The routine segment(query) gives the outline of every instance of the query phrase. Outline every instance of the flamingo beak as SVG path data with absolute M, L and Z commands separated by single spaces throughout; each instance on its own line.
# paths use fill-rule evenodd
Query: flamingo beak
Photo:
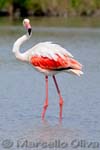
M 31 23 L 27 23 L 26 22 L 25 27 L 27 30 L 29 35 L 31 35 L 32 28 L 30 24 Z
M 32 28 L 28 28 L 28 32 L 30 36 L 31 34 Z

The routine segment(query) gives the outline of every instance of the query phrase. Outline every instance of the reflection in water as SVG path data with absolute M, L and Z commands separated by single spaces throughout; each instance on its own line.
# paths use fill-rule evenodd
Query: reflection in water
M 73 142 L 76 140 L 78 140 L 75 142 L 78 142 L 79 137 L 81 140 L 80 134 L 82 133 L 76 129 L 70 129 L 70 128 L 68 129 L 63 127 L 60 121 L 59 123 L 53 126 L 49 124 L 47 120 L 41 122 L 43 123 L 39 126 L 35 127 L 35 128 L 30 130 L 29 132 L 25 134 L 25 136 L 18 139 L 17 142 L 18 146 L 20 147 L 24 146 L 23 147 L 39 148 L 43 149 L 41 148 L 65 148 L 70 147 L 71 149 L 71 146 L 76 146 L 74 145 L 78 143 Z

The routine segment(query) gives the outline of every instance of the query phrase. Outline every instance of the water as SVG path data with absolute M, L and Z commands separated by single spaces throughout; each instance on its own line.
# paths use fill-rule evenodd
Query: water
M 69 74 L 61 74 L 57 75 L 57 79 L 61 90 L 64 101 L 63 117 L 62 124 L 59 120 L 59 107 L 58 103 L 59 99 L 51 77 L 49 79 L 49 106 L 46 115 L 46 120 L 44 121 L 41 120 L 41 113 L 43 105 L 45 98 L 45 85 L 44 76 L 36 71 L 28 64 L 16 60 L 12 52 L 12 48 L 14 41 L 24 33 L 24 29 L 20 26 L 0 26 L 0 145 L 1 149 L 28 149 L 55 149 L 86 149 L 84 150 L 93 149 L 100 149 L 100 89 L 99 91 L 100 85 L 100 28 L 90 28 L 88 27 L 84 28 L 46 27 L 33 27 L 33 34 L 30 40 L 22 46 L 22 50 L 20 51 L 25 51 L 33 45 L 41 41 L 52 41 L 60 44 L 64 47 L 68 49 L 74 56 L 78 60 L 83 64 L 84 75 L 80 77 L 73 76 Z

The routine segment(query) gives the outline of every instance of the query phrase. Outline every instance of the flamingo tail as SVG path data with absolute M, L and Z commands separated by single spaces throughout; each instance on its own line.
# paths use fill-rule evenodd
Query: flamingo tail
M 71 69 L 67 70 L 63 70 L 66 72 L 71 73 L 78 76 L 82 75 L 83 73 L 81 70 Z

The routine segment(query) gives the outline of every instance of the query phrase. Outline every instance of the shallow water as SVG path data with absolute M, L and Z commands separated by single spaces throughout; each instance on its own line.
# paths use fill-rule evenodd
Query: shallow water
M 44 76 L 37 72 L 29 65 L 25 63 L 20 62 L 16 60 L 12 52 L 12 48 L 14 41 L 24 33 L 24 29 L 20 26 L 1 26 L 0 29 L 0 145 L 1 149 L 29 149 L 52 149 L 86 149 L 84 150 L 92 149 L 100 149 L 100 29 L 92 28 L 84 28 L 44 27 L 33 27 L 33 34 L 30 40 L 22 46 L 22 51 L 25 51 L 33 45 L 41 41 L 52 41 L 60 44 L 71 52 L 77 60 L 79 60 L 83 65 L 84 76 L 80 77 L 73 76 L 69 74 L 61 74 L 57 75 L 57 79 L 61 90 L 64 101 L 63 117 L 62 124 L 59 120 L 59 111 L 58 98 L 54 84 L 51 77 L 49 79 L 49 106 L 46 115 L 46 120 L 44 121 L 41 120 L 41 114 L 42 108 L 45 98 L 45 85 Z

